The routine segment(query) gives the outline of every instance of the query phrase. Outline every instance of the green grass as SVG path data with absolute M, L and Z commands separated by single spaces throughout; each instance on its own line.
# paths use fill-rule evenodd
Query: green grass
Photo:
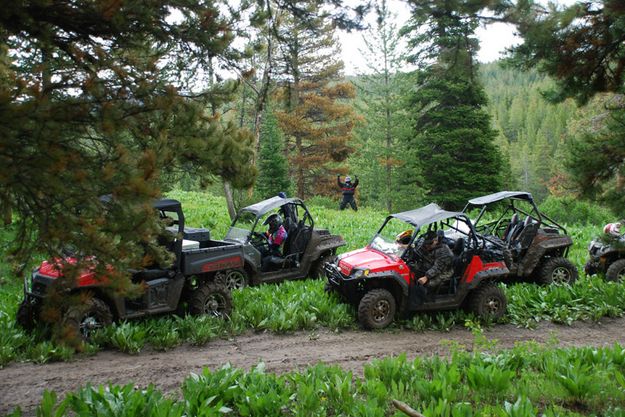
M 249 288 L 234 293 L 234 312 L 229 322 L 207 317 L 177 317 L 171 315 L 136 321 L 117 323 L 97 335 L 94 345 L 88 348 L 89 354 L 105 347 L 133 354 L 140 353 L 147 345 L 158 350 L 167 350 L 184 343 L 202 345 L 216 338 L 226 337 L 249 331 L 269 331 L 280 333 L 321 328 L 340 329 L 357 328 L 354 309 L 324 293 L 322 280 L 307 280 Z M 568 324 L 576 320 L 598 320 L 603 317 L 621 317 L 625 311 L 625 286 L 617 283 L 607 283 L 598 278 L 591 279 L 582 278 L 572 287 L 540 287 L 530 284 L 519 284 L 505 288 L 509 301 L 509 311 L 502 321 L 525 327 L 534 327 L 540 320 Z M 41 330 L 29 336 L 15 326 L 15 314 L 22 297 L 22 283 L 11 276 L 9 264 L 0 260 L 0 367 L 15 361 L 29 361 L 42 362 L 72 358 L 72 353 L 65 348 L 49 342 Z M 321 206 L 309 206 L 316 225 L 343 236 L 349 244 L 340 251 L 352 250 L 366 245 L 385 218 L 386 213 L 366 208 L 357 212 L 336 210 Z M 214 238 L 222 238 L 230 226 L 223 199 L 206 194 L 186 192 L 175 192 L 168 195 L 182 201 L 189 225 L 209 227 Z M 460 310 L 429 315 L 418 315 L 395 323 L 394 327 L 415 331 L 433 330 L 448 331 L 456 326 L 478 327 L 488 323 L 480 323 L 476 318 Z M 569 258 L 580 268 L 585 261 L 587 244 L 600 227 L 567 225 L 575 243 Z M 5 245 L 13 238 L 10 230 L 0 228 L 0 245 Z
M 468 351 L 455 349 L 449 358 L 436 357 L 408 359 L 403 355 L 376 360 L 364 366 L 364 376 L 357 378 L 350 372 L 337 367 L 320 364 L 280 375 L 266 372 L 262 362 L 248 372 L 227 365 L 217 370 L 204 369 L 200 374 L 192 374 L 182 382 L 182 397 L 167 397 L 151 386 L 143 390 L 135 389 L 133 385 L 86 387 L 69 394 L 61 401 L 54 392 L 45 392 L 37 412 L 38 416 L 86 415 L 99 417 L 128 416 L 180 417 L 185 416 L 363 416 L 403 416 L 392 404 L 393 399 L 401 401 L 428 417 L 441 416 L 508 416 L 512 417 L 557 416 L 573 417 L 591 415 L 614 417 L 625 415 L 625 349 L 619 345 L 602 348 L 555 349 L 525 342 L 509 350 Z M 16 409 L 13 415 L 21 415 Z

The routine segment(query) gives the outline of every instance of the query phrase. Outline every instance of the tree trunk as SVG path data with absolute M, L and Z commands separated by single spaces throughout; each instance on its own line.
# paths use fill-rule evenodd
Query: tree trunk
M 233 196 L 232 187 L 229 181 L 225 180 L 224 181 L 223 183 L 224 187 L 224 191 L 227 204 L 228 213 L 231 220 L 233 220 L 236 216 L 236 211 L 235 209 Z
M 7 199 L 2 206 L 2 214 L 3 224 L 6 226 L 12 224 L 12 209 Z

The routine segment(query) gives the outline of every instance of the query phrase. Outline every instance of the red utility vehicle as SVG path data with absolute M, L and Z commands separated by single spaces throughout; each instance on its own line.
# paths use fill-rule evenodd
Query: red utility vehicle
M 214 280 L 214 271 L 243 265 L 243 254 L 240 246 L 233 246 L 221 241 L 211 240 L 209 230 L 185 227 L 185 220 L 180 201 L 169 199 L 155 201 L 153 207 L 162 219 L 170 219 L 174 225 L 168 228 L 172 238 L 166 246 L 174 255 L 174 264 L 165 269 L 154 267 L 132 272 L 132 281 L 144 286 L 144 293 L 137 298 L 130 298 L 119 295 L 105 287 L 106 277 L 96 276 L 95 270 L 87 268 L 81 272 L 67 295 L 75 295 L 86 291 L 90 295 L 84 303 L 71 307 L 63 315 L 64 325 L 75 327 L 86 340 L 94 330 L 110 324 L 114 320 L 122 320 L 157 314 L 187 310 L 192 314 L 208 314 L 224 318 L 232 312 L 232 300 L 230 292 L 226 286 Z M 24 299 L 17 312 L 17 322 L 26 329 L 32 329 L 38 320 L 41 307 L 50 287 L 63 275 L 62 263 L 75 264 L 77 259 L 69 257 L 63 260 L 44 261 L 24 283 Z
M 434 203 L 421 208 L 388 216 L 370 243 L 365 248 L 340 255 L 335 262 L 325 264 L 325 271 L 328 281 L 327 290 L 336 292 L 346 302 L 355 306 L 358 311 L 358 319 L 363 327 L 371 329 L 384 328 L 392 322 L 397 313 L 405 313 L 455 309 L 465 307 L 482 317 L 500 318 L 506 311 L 507 303 L 505 293 L 495 284 L 509 273 L 500 250 L 475 232 L 471 221 L 464 213 L 445 211 Z M 422 247 L 425 233 L 439 230 L 444 232 L 443 243 L 449 245 L 454 255 L 453 265 L 454 271 L 451 279 L 426 293 L 416 280 L 425 273 L 432 261 Z M 408 237 L 403 244 L 397 240 L 397 236 Z

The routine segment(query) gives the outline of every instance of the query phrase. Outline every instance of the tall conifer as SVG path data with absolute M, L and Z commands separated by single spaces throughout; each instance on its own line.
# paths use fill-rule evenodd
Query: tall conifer
M 315 194 L 336 194 L 336 174 L 347 172 L 342 164 L 353 150 L 349 144 L 356 117 L 349 101 L 355 97 L 355 89 L 352 84 L 344 81 L 342 75 L 343 63 L 338 59 L 339 49 L 332 25 L 326 22 L 326 17 L 318 12 L 315 2 L 310 2 L 307 11 L 315 17 L 303 21 L 287 14 L 283 16 L 283 24 L 278 38 L 280 43 L 281 74 L 278 78 L 280 87 L 277 97 L 283 109 L 275 112 L 285 136 L 291 176 L 295 183 L 296 194 L 302 198 Z
M 481 8 L 476 2 L 459 0 L 413 1 L 412 16 L 404 31 L 411 34 L 410 44 L 413 48 L 411 60 L 421 66 L 416 90 L 411 100 L 411 109 L 414 119 L 414 146 L 418 153 L 419 164 L 428 190 L 428 197 L 448 208 L 461 208 L 469 197 L 499 190 L 502 183 L 501 175 L 503 162 L 501 154 L 493 142 L 498 134 L 492 129 L 490 116 L 485 110 L 486 96 L 479 81 L 475 56 L 479 46 L 474 34 L 478 24 L 476 14 Z

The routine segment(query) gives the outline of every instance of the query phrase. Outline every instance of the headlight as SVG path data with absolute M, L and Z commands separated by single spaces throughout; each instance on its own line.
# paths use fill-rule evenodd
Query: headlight
M 599 250 L 602 245 L 597 241 L 596 240 L 592 240 L 589 245 L 588 247 L 588 251 L 591 253 L 593 253 Z
M 361 270 L 363 269 L 360 270 L 355 270 L 357 271 L 353 272 L 352 275 L 351 275 L 353 279 L 358 279 L 363 277 L 364 276 L 368 276 L 370 270 L 368 269 Z

